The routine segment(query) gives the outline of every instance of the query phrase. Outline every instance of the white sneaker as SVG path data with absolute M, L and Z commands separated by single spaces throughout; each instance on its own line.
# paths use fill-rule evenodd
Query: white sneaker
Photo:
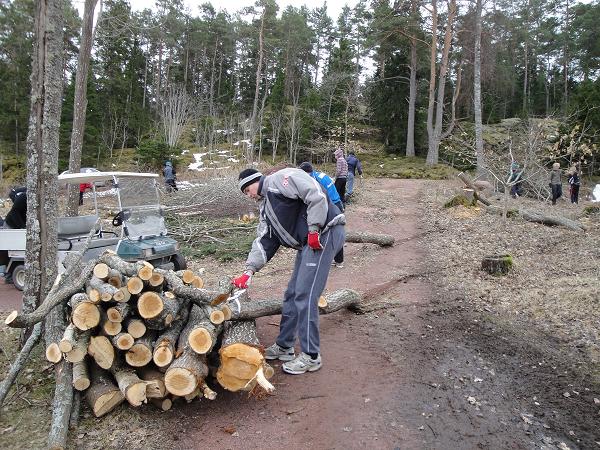
M 282 365 L 282 370 L 289 374 L 302 374 L 306 372 L 313 372 L 319 370 L 322 366 L 322 361 L 319 353 L 316 359 L 312 359 L 307 353 L 301 352 L 300 355 L 291 361 L 287 362 Z
M 278 359 L 284 361 L 292 361 L 295 357 L 294 347 L 286 348 L 280 347 L 276 342 L 269 347 L 265 349 L 265 359 L 270 360 L 274 360 Z
M 343 268 L 344 266 L 344 264 L 342 263 L 335 263 L 335 266 L 338 268 Z

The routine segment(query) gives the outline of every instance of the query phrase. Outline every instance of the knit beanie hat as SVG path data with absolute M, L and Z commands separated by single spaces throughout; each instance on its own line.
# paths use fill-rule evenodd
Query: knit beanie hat
M 254 183 L 259 181 L 263 174 L 257 170 L 252 168 L 248 168 L 241 171 L 238 178 L 239 180 L 239 185 L 240 189 L 243 193 L 246 187 Z
M 308 162 L 303 162 L 299 165 L 299 169 L 300 169 L 310 174 L 311 173 L 314 171 L 313 166 Z

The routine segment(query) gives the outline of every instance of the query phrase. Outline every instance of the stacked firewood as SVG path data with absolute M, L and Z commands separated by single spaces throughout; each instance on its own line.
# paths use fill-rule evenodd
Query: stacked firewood
M 155 268 L 147 262 L 126 263 L 113 252 L 106 252 L 96 261 L 86 266 L 62 288 L 62 296 L 69 295 L 63 300 L 53 300 L 63 306 L 69 320 L 63 334 L 47 345 L 46 358 L 53 363 L 66 362 L 73 364 L 73 388 L 84 393 L 96 417 L 103 416 L 125 401 L 136 407 L 149 402 L 164 410 L 170 409 L 174 399 L 181 398 L 190 401 L 198 397 L 214 400 L 216 383 L 230 391 L 272 392 L 274 388 L 268 380 L 275 371 L 265 362 L 263 349 L 257 337 L 255 321 L 257 317 L 281 313 L 281 299 L 250 301 L 244 291 L 233 292 L 231 283 L 225 280 L 214 290 L 205 289 L 203 279 L 189 270 L 177 271 Z M 332 312 L 357 302 L 360 296 L 352 290 L 340 290 L 320 299 L 319 305 L 323 313 Z M 13 312 L 5 321 L 10 326 L 25 326 L 29 317 Z

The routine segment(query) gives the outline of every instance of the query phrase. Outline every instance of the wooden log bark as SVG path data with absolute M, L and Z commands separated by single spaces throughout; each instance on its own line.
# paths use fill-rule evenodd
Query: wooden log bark
M 209 307 L 204 307 L 204 311 L 201 316 L 200 320 L 195 320 L 193 323 L 192 320 L 188 320 L 188 324 L 192 323 L 187 334 L 187 343 L 179 341 L 179 350 L 182 351 L 185 346 L 188 345 L 198 354 L 207 354 L 212 350 L 222 329 L 221 325 L 222 321 L 218 324 L 213 323 L 210 318 L 212 312 L 218 312 L 222 314 L 220 310 L 214 310 Z M 196 304 L 195 307 L 199 308 Z
M 144 367 L 137 372 L 140 378 L 146 382 L 146 396 L 148 399 L 155 398 L 163 398 L 167 396 L 168 392 L 166 388 L 164 380 L 165 374 L 157 370 L 152 368 Z
M 126 361 L 131 367 L 142 367 L 148 364 L 152 360 L 153 352 L 153 342 L 155 338 L 155 333 L 146 333 L 143 337 L 136 340 L 133 346 L 129 349 L 125 355 Z
M 86 331 L 88 332 L 79 333 L 71 351 L 65 354 L 65 359 L 71 363 L 75 363 L 83 360 L 87 354 L 87 352 L 91 335 L 91 331 Z
M 146 394 L 146 382 L 140 379 L 137 375 L 134 370 L 126 367 L 122 363 L 117 363 L 111 368 L 111 372 L 115 378 L 116 381 L 119 388 L 125 397 L 129 404 L 135 407 L 139 406 L 147 401 Z
M 91 385 L 86 392 L 86 398 L 95 416 L 100 417 L 111 411 L 117 406 L 124 401 L 125 397 L 117 385 L 115 385 L 109 373 L 99 368 L 92 365 L 91 372 Z
M 127 262 L 122 259 L 113 251 L 108 250 L 103 253 L 100 257 L 100 261 L 106 264 L 110 267 L 116 270 L 120 273 L 127 277 L 137 276 L 138 272 L 141 268 L 145 267 L 145 263 L 141 261 L 134 263 Z
M 68 324 L 66 328 L 62 338 L 58 344 L 59 349 L 62 353 L 66 353 L 70 352 L 73 348 L 76 341 L 76 327 L 72 324 Z
M 155 269 L 155 271 L 163 275 L 170 290 L 179 298 L 188 300 L 199 305 L 212 304 L 219 303 L 226 300 L 233 289 L 233 285 L 223 286 L 216 291 L 211 291 L 192 287 L 185 285 L 181 279 L 172 271 L 168 271 L 161 269 Z
M 235 392 L 241 390 L 252 390 L 257 383 L 268 392 L 272 392 L 275 388 L 266 378 L 264 373 L 265 363 L 263 352 L 257 337 L 255 320 L 231 321 L 225 323 L 222 335 L 222 345 L 219 351 L 220 363 L 217 373 L 217 380 L 225 389 Z
M 586 231 L 586 227 L 578 222 L 572 220 L 564 217 L 550 216 L 536 212 L 519 209 L 507 209 L 507 217 L 522 217 L 524 220 L 549 226 L 562 226 L 578 232 Z M 485 209 L 488 213 L 503 216 L 503 208 L 496 206 L 489 206 Z
M 115 287 L 115 288 L 120 289 L 123 287 L 123 277 L 120 272 L 119 272 L 115 269 L 110 268 L 109 271 L 109 275 L 106 281 L 109 284 Z
M 53 308 L 58 305 L 64 303 L 74 294 L 82 290 L 94 267 L 96 261 L 91 261 L 83 266 L 76 264 L 69 267 L 62 277 L 62 281 L 54 285 L 42 303 L 36 310 L 29 314 L 19 314 L 18 311 L 14 311 L 5 319 L 5 324 L 13 328 L 24 328 L 29 327 L 45 319 Z
M 128 302 L 131 298 L 131 294 L 132 295 L 129 291 L 126 285 L 125 286 L 121 286 L 119 290 L 122 292 L 122 299 L 117 301 L 124 303 Z
M 100 310 L 97 305 L 90 300 L 87 294 L 81 293 L 76 293 L 71 298 L 69 303 L 71 307 L 71 321 L 80 331 L 85 331 L 95 327 L 100 323 L 101 315 Z
M 125 328 L 130 335 L 135 339 L 142 337 L 146 332 L 147 328 L 143 321 L 143 320 L 135 318 L 131 318 L 126 321 L 126 326 Z
M 68 430 L 68 426 L 71 415 L 74 394 L 73 385 L 73 365 L 64 360 L 55 366 L 55 389 L 54 398 L 52 404 L 52 414 L 51 425 L 48 440 L 48 448 L 53 449 L 64 449 L 66 446 L 66 442 Z
M 376 244 L 383 247 L 391 246 L 395 243 L 395 238 L 390 235 L 381 234 L 377 234 L 365 232 L 347 231 L 345 241 L 352 243 L 369 243 Z
M 11 366 L 3 381 L 0 384 L 0 409 L 12 385 L 25 364 L 32 350 L 40 340 L 42 333 L 42 325 L 39 321 L 33 328 L 32 332 L 25 343 L 14 362 Z
M 153 360 L 156 366 L 161 368 L 166 367 L 171 363 L 174 358 L 177 340 L 183 329 L 188 322 L 189 312 L 189 308 L 186 306 L 180 310 L 180 317 L 169 326 L 158 338 L 155 344 L 153 354 Z
M 149 401 L 155 406 L 163 411 L 167 411 L 171 409 L 172 405 L 172 401 L 170 398 L 166 397 L 167 398 L 150 398 Z
M 119 289 L 94 276 L 93 276 L 88 280 L 87 285 L 92 289 L 96 290 L 100 293 L 101 301 L 106 302 L 111 301 L 117 292 L 121 292 Z
M 240 293 L 228 301 L 226 305 L 231 311 L 231 320 L 248 320 L 260 317 L 281 314 L 282 304 L 283 300 L 279 299 L 249 300 L 246 291 L 237 291 Z M 318 308 L 322 314 L 328 314 L 344 308 L 348 308 L 361 302 L 362 298 L 358 292 L 350 289 L 341 289 L 328 294 L 324 296 L 325 306 Z
M 88 348 L 88 353 L 94 360 L 99 367 L 107 370 L 111 368 L 115 360 L 115 350 L 110 340 L 105 336 L 91 336 Z
M 84 358 L 83 360 L 73 363 L 73 387 L 78 391 L 84 391 L 89 387 L 91 383 L 88 369 L 86 360 Z
M 173 361 L 167 370 L 165 376 L 165 385 L 168 391 L 173 395 L 182 396 L 188 395 L 195 391 L 198 386 L 203 382 L 208 373 L 208 367 L 206 363 L 206 356 L 195 353 L 191 348 L 187 347 L 181 355 Z

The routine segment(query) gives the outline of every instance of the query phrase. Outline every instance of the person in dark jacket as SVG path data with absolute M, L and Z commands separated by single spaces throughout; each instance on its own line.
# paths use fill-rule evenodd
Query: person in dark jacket
M 523 171 L 517 162 L 513 162 L 511 165 L 511 168 L 508 180 L 508 183 L 511 187 L 511 195 L 514 199 L 522 195 L 522 189 L 521 184 L 522 186 Z
M 313 166 L 308 162 L 304 162 L 300 164 L 299 168 L 303 170 L 316 180 L 317 180 L 326 192 L 330 200 L 339 208 L 340 212 L 344 212 L 344 207 L 336 188 L 333 180 L 325 173 L 314 170 Z M 343 248 L 334 256 L 334 265 L 339 268 L 343 268 L 344 255 L 343 254 Z
M 166 161 L 163 170 L 163 174 L 167 188 L 167 192 L 171 192 L 172 190 L 179 191 L 176 183 L 176 173 L 171 161 Z
M 346 185 L 346 199 L 352 196 L 353 192 L 354 183 L 354 179 L 357 173 L 362 178 L 363 173 L 362 168 L 361 162 L 355 155 L 355 151 L 350 151 L 346 159 L 348 167 L 348 173 Z
M 282 365 L 283 371 L 290 374 L 298 374 L 315 371 L 321 368 L 318 300 L 324 289 L 334 255 L 342 248 L 345 238 L 345 217 L 326 195 L 317 181 L 302 170 L 294 168 L 285 168 L 265 177 L 255 169 L 244 169 L 239 176 L 239 188 L 245 195 L 259 202 L 259 223 L 257 227 L 257 236 L 247 257 L 245 272 L 231 281 L 238 289 L 246 289 L 253 275 L 261 269 L 275 254 L 281 246 L 297 249 L 297 253 L 293 272 L 284 295 L 280 325 L 280 331 L 275 343 L 266 349 L 265 358 L 269 360 L 279 359 L 286 362 Z M 301 352 L 297 357 L 293 349 L 297 337 L 300 342 Z
M 569 178 L 568 182 L 570 186 L 570 196 L 572 204 L 578 204 L 578 198 L 581 182 L 579 174 L 579 168 L 577 164 L 573 171 L 573 172 Z
M 27 202 L 26 187 L 20 187 L 11 189 L 9 196 L 13 203 L 13 205 L 5 218 L 5 225 L 7 228 L 18 229 L 22 229 L 26 228 Z

